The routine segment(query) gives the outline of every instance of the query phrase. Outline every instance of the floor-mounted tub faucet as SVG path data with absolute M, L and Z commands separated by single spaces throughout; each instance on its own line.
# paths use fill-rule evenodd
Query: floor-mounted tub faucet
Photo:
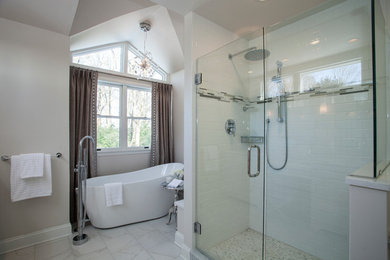
M 78 150 L 79 159 L 75 169 L 74 170 L 75 174 L 78 174 L 78 188 L 76 188 L 77 202 L 77 235 L 73 237 L 73 245 L 81 245 L 88 241 L 88 235 L 83 232 L 85 227 L 86 217 L 86 210 L 83 204 L 87 203 L 86 202 L 86 182 L 88 171 L 88 166 L 89 144 L 83 149 L 83 142 L 89 139 L 92 144 L 93 151 L 97 150 L 96 149 L 95 143 L 94 139 L 90 136 L 84 136 L 79 143 L 79 152 Z

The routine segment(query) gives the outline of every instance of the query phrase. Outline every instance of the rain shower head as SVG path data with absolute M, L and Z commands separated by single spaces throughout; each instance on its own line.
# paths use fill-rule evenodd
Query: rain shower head
M 266 58 L 270 55 L 270 51 L 265 49 L 257 49 L 256 47 L 252 47 L 245 50 L 238 52 L 234 54 L 229 54 L 228 57 L 231 61 L 232 59 L 232 58 L 239 55 L 243 53 L 245 53 L 244 57 L 245 57 L 246 60 L 251 61 L 258 61 L 262 60 Z
M 270 55 L 270 51 L 269 51 L 265 49 L 256 49 L 251 51 L 250 51 L 245 54 L 244 56 L 246 60 L 253 61 L 257 61 L 262 60 L 266 58 Z

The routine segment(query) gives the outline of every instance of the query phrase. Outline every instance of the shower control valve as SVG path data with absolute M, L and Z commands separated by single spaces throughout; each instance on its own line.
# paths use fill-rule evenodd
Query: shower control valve
M 225 124 L 225 130 L 227 134 L 235 136 L 236 130 L 236 124 L 235 120 L 231 119 L 228 119 Z

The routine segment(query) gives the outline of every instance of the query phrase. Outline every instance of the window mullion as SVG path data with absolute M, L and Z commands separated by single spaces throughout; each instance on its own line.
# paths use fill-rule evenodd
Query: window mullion
M 122 89 L 120 105 L 121 110 L 120 123 L 120 147 L 124 149 L 128 148 L 127 147 L 127 89 L 125 85 L 122 85 L 121 91 Z
M 115 116 L 103 115 L 99 115 L 98 113 L 97 118 L 101 118 L 116 119 L 120 119 L 120 116 Z
M 121 58 L 122 58 L 122 62 L 123 70 L 124 73 L 128 73 L 128 45 L 129 44 L 125 43 L 123 45 L 123 54 Z

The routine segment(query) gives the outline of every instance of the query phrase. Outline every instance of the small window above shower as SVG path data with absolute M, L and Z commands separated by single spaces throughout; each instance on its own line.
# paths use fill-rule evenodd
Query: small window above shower
M 353 61 L 345 62 L 325 67 L 320 68 L 316 68 L 311 70 L 300 73 L 300 92 L 307 92 L 316 89 L 324 89 L 346 87 L 350 87 L 362 84 L 362 67 L 361 60 L 355 60 Z

